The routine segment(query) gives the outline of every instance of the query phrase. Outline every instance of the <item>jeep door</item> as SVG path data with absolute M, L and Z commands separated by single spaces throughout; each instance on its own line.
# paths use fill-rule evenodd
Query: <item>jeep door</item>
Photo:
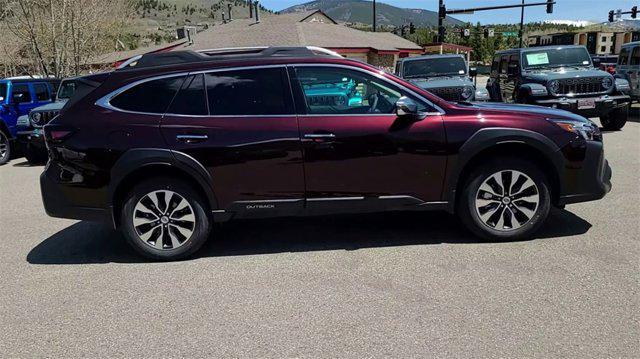
M 285 214 L 302 208 L 304 195 L 304 181 L 302 153 L 298 127 L 285 66 L 262 66 L 264 67 L 191 73 L 186 79 L 161 122 L 161 130 L 171 149 L 179 156 L 192 157 L 208 171 L 213 181 L 213 190 L 220 209 L 244 212 L 250 208 L 256 215 Z
M 640 44 L 632 47 L 631 53 L 629 59 L 629 65 L 626 70 L 633 96 L 636 97 L 640 97 Z
M 30 112 L 34 108 L 38 106 L 38 102 L 36 100 L 29 83 L 12 83 L 10 89 L 10 114 L 6 119 L 7 125 L 13 137 L 15 135 L 17 118 Z
M 499 73 L 498 78 L 498 85 L 500 96 L 500 101 L 505 102 L 507 101 L 509 95 L 508 94 L 508 73 L 509 55 L 502 55 L 500 61 Z
M 446 160 L 444 152 L 446 139 L 441 114 L 426 100 L 381 75 L 360 68 L 338 65 L 299 65 L 290 70 L 304 151 L 307 207 L 309 211 L 364 211 L 440 200 Z M 425 114 L 422 120 L 407 120 L 396 115 L 395 103 L 402 96 L 410 96 Z

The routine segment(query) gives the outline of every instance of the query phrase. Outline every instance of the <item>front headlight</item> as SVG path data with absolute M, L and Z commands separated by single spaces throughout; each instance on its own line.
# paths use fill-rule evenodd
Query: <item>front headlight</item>
M 490 98 L 488 91 L 484 88 L 477 88 L 475 92 L 475 101 L 488 101 Z
M 556 94 L 559 90 L 560 85 L 558 80 L 553 80 L 548 82 L 547 86 L 549 90 L 552 94 Z
M 623 93 L 627 93 L 630 92 L 630 87 L 629 82 L 625 79 L 619 78 L 615 78 L 615 86 L 617 90 Z
M 607 90 L 611 88 L 613 84 L 613 81 L 611 77 L 606 77 L 602 79 L 602 87 Z
M 462 98 L 466 100 L 471 98 L 474 92 L 473 88 L 471 87 L 464 87 L 464 88 L 461 95 L 462 95 Z
M 34 126 L 39 126 L 41 125 L 42 113 L 38 112 L 33 112 L 29 115 L 31 122 L 31 124 Z
M 602 140 L 602 135 L 598 126 L 591 122 L 590 121 L 586 122 L 564 119 L 547 119 L 551 122 L 555 124 L 565 131 L 573 133 L 581 137 L 586 140 Z

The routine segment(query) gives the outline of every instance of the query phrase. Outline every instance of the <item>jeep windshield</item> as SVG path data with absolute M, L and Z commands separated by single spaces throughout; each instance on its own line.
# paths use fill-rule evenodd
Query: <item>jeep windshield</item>
M 426 77 L 462 75 L 466 74 L 466 64 L 462 57 L 446 57 L 444 58 L 435 58 L 419 60 L 414 60 L 406 61 L 403 65 L 403 78 L 422 78 Z
M 67 80 L 69 81 L 63 81 L 60 86 L 58 90 L 57 99 L 58 101 L 63 100 L 67 100 L 72 97 L 76 90 L 76 81 L 72 80 Z
M 8 87 L 7 83 L 0 83 L 0 102 L 5 102 L 3 101 L 7 99 L 7 91 Z
M 527 51 L 523 52 L 522 59 L 524 69 L 548 68 L 571 67 L 579 67 L 590 66 L 592 65 L 590 56 L 586 49 L 586 48 L 579 47 L 577 48 L 559 48 Z

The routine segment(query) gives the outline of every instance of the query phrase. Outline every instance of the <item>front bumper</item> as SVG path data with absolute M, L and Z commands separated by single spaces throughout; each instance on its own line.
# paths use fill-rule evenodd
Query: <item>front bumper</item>
M 611 189 L 612 170 L 604 156 L 603 146 L 602 142 L 592 141 L 586 141 L 578 145 L 572 144 L 567 146 L 561 150 L 567 160 L 563 169 L 561 186 L 562 190 L 558 198 L 557 205 L 562 205 L 597 200 L 603 198 Z
M 40 150 L 46 153 L 46 146 L 43 133 L 41 129 L 26 129 L 18 131 L 16 137 L 19 144 L 25 150 L 28 146 L 32 149 Z
M 594 117 L 605 116 L 615 109 L 627 106 L 632 101 L 628 95 L 615 95 L 613 96 L 607 95 L 591 97 L 567 97 L 548 99 L 534 99 L 534 104 L 547 107 L 551 107 L 569 111 L 586 117 Z M 595 106 L 592 108 L 580 108 L 578 103 L 584 100 L 593 100 Z

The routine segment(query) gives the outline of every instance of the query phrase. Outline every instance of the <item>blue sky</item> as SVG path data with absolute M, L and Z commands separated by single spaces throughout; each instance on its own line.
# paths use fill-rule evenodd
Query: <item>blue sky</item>
M 545 6 L 526 8 L 525 13 L 525 21 L 528 22 L 552 19 L 573 20 L 589 20 L 601 22 L 607 20 L 609 10 L 621 8 L 628 12 L 633 5 L 640 5 L 640 1 L 628 0 L 556 0 L 553 14 L 546 14 Z M 514 9 L 483 12 L 479 12 L 472 15 L 456 15 L 461 21 L 488 23 L 519 23 L 520 9 Z M 449 9 L 484 6 L 516 4 L 521 0 L 444 0 Z M 437 11 L 438 0 L 378 0 L 395 6 L 409 8 L 422 8 Z M 261 0 L 262 4 L 273 10 L 280 10 L 293 5 L 308 2 L 297 0 Z M 526 0 L 526 3 L 541 2 L 545 0 Z

